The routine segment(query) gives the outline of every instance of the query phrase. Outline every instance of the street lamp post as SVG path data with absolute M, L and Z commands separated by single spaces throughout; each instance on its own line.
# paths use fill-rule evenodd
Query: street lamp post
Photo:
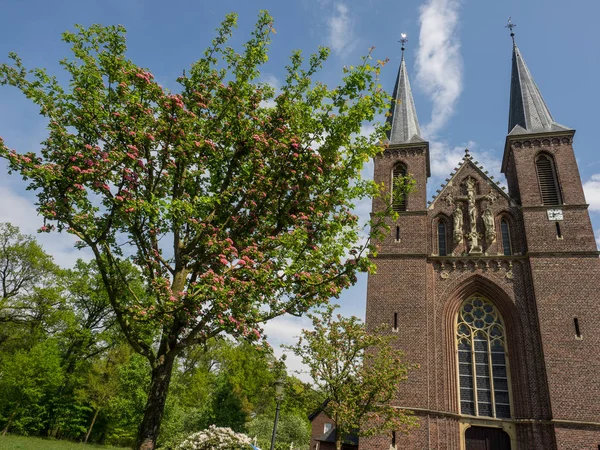
M 275 446 L 276 435 L 276 431 L 278 423 L 280 408 L 283 397 L 284 384 L 284 380 L 281 378 L 274 382 L 275 389 L 276 411 L 273 430 L 270 450 L 274 450 Z

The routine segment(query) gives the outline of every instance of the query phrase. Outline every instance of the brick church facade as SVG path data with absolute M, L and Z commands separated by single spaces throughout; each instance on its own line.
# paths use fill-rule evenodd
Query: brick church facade
M 426 201 L 426 184 L 430 173 L 428 144 L 421 136 L 405 64 L 402 60 L 394 92 L 396 101 L 391 109 L 389 143 L 375 160 L 374 179 L 391 189 L 394 177 L 409 173 L 416 181 L 416 189 L 405 197 L 391 199 L 398 216 L 376 257 L 377 273 L 369 276 L 366 319 L 370 328 L 386 323 L 391 333 L 398 333 L 397 345 L 405 351 L 407 361 L 420 365 L 401 386 L 395 405 L 414 411 L 421 425 L 408 435 L 394 434 L 395 449 L 599 450 L 600 446 L 600 281 L 600 261 L 574 152 L 574 130 L 555 122 L 516 45 L 513 46 L 509 125 L 502 166 L 508 185 L 508 193 L 502 189 L 468 152 L 429 206 Z M 392 449 L 392 435 L 359 440 L 360 450 Z M 381 198 L 373 201 L 374 212 L 388 207 Z

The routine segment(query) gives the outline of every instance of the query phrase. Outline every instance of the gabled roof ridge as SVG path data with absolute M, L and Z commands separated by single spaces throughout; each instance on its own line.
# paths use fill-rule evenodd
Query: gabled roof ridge
M 432 209 L 436 201 L 442 197 L 442 195 L 448 186 L 452 183 L 465 164 L 471 164 L 485 181 L 489 182 L 493 186 L 508 200 L 512 200 L 505 190 L 504 186 L 500 187 L 500 181 L 494 181 L 494 176 L 488 174 L 490 173 L 480 165 L 478 161 L 473 161 L 473 157 L 470 153 L 468 149 L 465 149 L 465 154 L 462 159 L 458 164 L 458 165 L 445 181 L 447 181 L 441 185 L 441 189 L 436 190 L 436 195 L 433 196 L 432 200 L 428 202 L 428 209 Z

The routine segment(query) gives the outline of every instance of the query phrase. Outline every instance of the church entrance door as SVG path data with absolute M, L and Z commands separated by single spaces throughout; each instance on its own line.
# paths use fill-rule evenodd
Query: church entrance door
M 473 426 L 466 430 L 465 436 L 466 444 L 466 450 L 511 450 L 509 435 L 500 428 L 493 428 Z

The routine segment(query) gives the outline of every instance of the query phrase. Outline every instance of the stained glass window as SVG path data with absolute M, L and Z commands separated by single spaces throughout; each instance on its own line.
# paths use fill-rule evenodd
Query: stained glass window
M 460 409 L 462 414 L 500 418 L 510 418 L 509 384 L 507 366 L 506 344 L 504 322 L 494 305 L 485 298 L 478 296 L 473 296 L 465 301 L 459 311 L 457 325 L 458 357 L 458 369 L 460 393 Z
M 444 221 L 441 219 L 438 223 L 438 252 L 439 256 L 446 256 L 447 254 L 446 237 L 446 225 Z

